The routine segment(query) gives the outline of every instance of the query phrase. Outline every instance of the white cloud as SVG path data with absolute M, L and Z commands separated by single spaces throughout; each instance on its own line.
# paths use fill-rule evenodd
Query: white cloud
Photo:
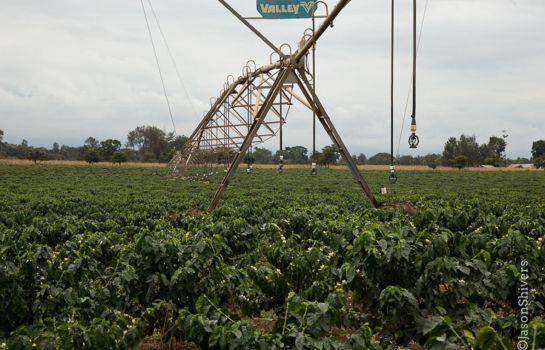
M 87 136 L 124 139 L 127 132 L 138 125 L 153 124 L 168 130 L 172 129 L 147 35 L 139 1 L 23 0 L 4 0 L 0 20 L 0 124 L 9 142 L 19 142 L 25 137 L 31 144 L 49 146 L 54 142 L 80 145 Z M 461 133 L 474 134 L 482 141 L 506 128 L 510 134 L 509 156 L 528 156 L 532 140 L 545 138 L 545 125 L 542 114 L 545 109 L 545 68 L 545 42 L 542 38 L 545 4 L 540 0 L 455 0 L 431 0 L 422 40 L 419 65 L 418 117 L 422 146 L 420 152 L 438 152 L 447 138 Z M 385 0 L 351 1 L 336 23 L 335 27 L 325 34 L 318 47 L 318 91 L 352 152 L 370 154 L 389 149 L 389 4 Z M 167 86 L 174 107 L 176 126 L 181 133 L 190 134 L 208 105 L 209 97 L 217 94 L 228 74 L 240 75 L 242 64 L 250 59 L 266 65 L 270 50 L 215 1 L 155 0 L 154 4 L 198 113 L 194 112 L 176 77 L 165 50 L 159 45 Z M 401 120 L 410 78 L 410 6 L 409 2 L 399 6 L 396 106 L 397 124 Z M 294 45 L 308 23 L 300 21 L 260 22 L 255 24 L 277 43 L 288 42 Z M 293 111 L 286 129 L 286 144 L 304 143 L 310 146 L 311 118 L 307 111 L 301 108 Z M 254 14 L 254 1 L 231 0 L 232 4 L 246 14 Z M 319 137 L 320 147 L 329 142 L 322 132 Z M 403 136 L 401 153 L 409 153 Z M 275 148 L 278 141 L 270 141 L 267 146 Z

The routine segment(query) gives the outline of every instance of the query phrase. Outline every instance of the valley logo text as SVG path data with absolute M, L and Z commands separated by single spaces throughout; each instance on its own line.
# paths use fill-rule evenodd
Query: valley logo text
M 305 18 L 311 18 L 316 9 L 316 1 L 292 0 L 257 0 L 257 9 L 263 18 L 274 19 L 282 19 Z

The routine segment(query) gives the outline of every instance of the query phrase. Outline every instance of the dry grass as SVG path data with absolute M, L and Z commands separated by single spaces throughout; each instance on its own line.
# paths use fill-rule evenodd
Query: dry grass
M 119 167 L 119 165 L 108 162 L 100 162 L 93 165 L 83 161 L 71 161 L 55 160 L 50 161 L 41 161 L 37 164 L 44 165 L 56 165 L 79 166 L 88 166 L 111 167 Z M 133 162 L 123 163 L 122 167 L 123 166 L 134 167 L 166 167 L 166 164 L 162 163 L 147 163 Z M 7 159 L 0 159 L 0 164 L 28 165 L 36 165 L 33 161 L 29 160 Z
M 37 163 L 43 165 L 57 165 L 80 166 L 118 167 L 119 165 L 108 162 L 101 162 L 91 165 L 83 161 L 43 161 Z M 504 167 L 495 168 L 491 167 L 469 167 L 464 169 L 464 171 L 494 172 L 499 171 L 517 172 L 518 171 L 540 171 L 537 169 L 528 169 Z M 451 172 L 460 170 L 449 167 L 438 167 L 434 170 L 426 166 L 396 166 L 396 170 L 403 171 L 447 171 Z M 163 163 L 150 163 L 131 162 L 127 163 L 123 163 L 122 167 L 156 167 L 165 168 L 167 165 Z M 33 161 L 29 160 L 0 159 L 0 164 L 33 165 L 35 165 Z M 357 167 L 361 170 L 372 170 L 385 171 L 389 170 L 389 165 L 364 165 Z M 283 167 L 286 169 L 310 169 L 310 165 L 288 164 Z M 278 165 L 270 164 L 255 164 L 253 168 L 260 169 L 276 169 Z M 342 169 L 346 169 L 346 166 L 332 166 L 328 168 L 337 170 Z M 217 167 L 221 167 L 224 165 L 217 165 Z M 245 165 L 241 165 L 243 168 Z
M 461 171 L 456 168 L 446 167 L 438 167 L 434 170 L 426 166 L 405 166 L 396 166 L 396 170 L 403 171 L 447 171 L 454 172 Z M 490 172 L 501 171 L 539 171 L 536 169 L 527 169 L 517 168 L 501 167 L 495 168 L 473 167 L 464 168 L 464 171 L 486 171 Z M 357 169 L 364 170 L 368 170 L 387 171 L 391 168 L 387 165 L 360 165 Z M 284 165 L 284 169 L 310 169 L 311 165 Z M 272 169 L 276 169 L 278 165 L 266 164 L 256 164 L 253 168 Z M 331 166 L 328 168 L 337 170 L 344 169 L 348 167 L 339 165 L 340 166 Z

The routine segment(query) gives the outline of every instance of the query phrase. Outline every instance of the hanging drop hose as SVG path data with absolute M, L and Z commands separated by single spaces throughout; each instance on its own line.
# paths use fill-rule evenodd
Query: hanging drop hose
M 413 106 L 412 110 L 411 123 L 411 134 L 408 141 L 409 145 L 411 149 L 416 149 L 418 146 L 420 141 L 418 136 L 416 134 L 417 130 L 416 115 L 416 71 L 417 49 L 417 0 L 413 0 L 413 79 Z
M 406 99 L 401 127 L 399 134 L 396 153 L 399 157 L 399 152 L 401 147 L 401 143 L 402 137 L 404 133 L 405 127 L 405 121 L 407 116 L 407 112 L 411 95 L 412 89 L 412 73 L 411 75 L 411 85 L 408 90 Z M 425 0 L 424 8 L 420 24 L 418 39 L 417 46 L 417 58 L 420 49 L 423 30 L 424 29 L 425 21 L 428 10 L 430 0 Z
M 317 174 L 317 164 L 316 141 L 316 112 L 313 107 L 313 147 L 312 156 L 311 175 L 316 176 Z M 313 44 L 312 51 L 312 78 L 313 96 L 316 96 L 316 43 Z M 313 5 L 315 6 L 314 11 L 312 18 L 312 30 L 314 36 L 316 29 L 315 13 L 317 9 L 317 2 Z
M 390 91 L 391 103 L 391 143 L 390 166 L 389 180 L 391 184 L 396 183 L 398 179 L 395 168 L 394 149 L 394 48 L 395 32 L 394 34 L 395 26 L 395 9 L 394 0 L 391 0 L 391 11 L 392 9 L 391 18 L 391 87 Z

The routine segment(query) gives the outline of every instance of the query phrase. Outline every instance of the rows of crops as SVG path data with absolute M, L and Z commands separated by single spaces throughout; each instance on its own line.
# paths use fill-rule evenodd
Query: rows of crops
M 174 181 L 165 179 L 163 169 L 0 165 L 0 346 L 14 349 L 101 348 L 134 348 L 175 339 L 185 346 L 220 349 L 385 349 L 399 347 L 445 349 L 510 349 L 525 342 L 529 349 L 545 348 L 545 252 L 541 246 L 545 235 L 545 172 L 482 173 L 462 172 L 404 172 L 390 200 L 411 200 L 420 210 L 414 217 L 371 209 L 345 171 L 322 171 L 315 179 L 302 170 L 290 170 L 279 176 L 272 170 L 259 170 L 249 176 L 241 173 L 231 185 L 220 208 L 209 216 L 174 215 L 189 208 L 204 208 L 214 189 L 214 181 Z M 368 173 L 372 187 L 378 188 L 387 175 L 381 171 Z

